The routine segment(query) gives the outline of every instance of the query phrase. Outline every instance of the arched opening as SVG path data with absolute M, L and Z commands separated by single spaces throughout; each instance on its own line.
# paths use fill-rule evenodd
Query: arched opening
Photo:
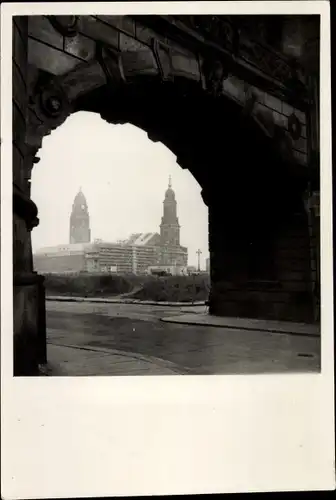
M 71 114 L 82 111 L 95 113 L 111 124 L 129 124 L 143 130 L 151 140 L 163 144 L 176 158 L 176 162 L 197 181 L 209 214 L 209 241 L 211 280 L 210 313 L 216 315 L 304 321 L 311 321 L 309 265 L 309 245 L 303 197 L 307 182 L 307 175 L 289 152 L 293 145 L 285 146 L 288 130 L 273 121 L 274 108 L 266 113 L 266 124 L 251 112 L 252 101 L 245 89 L 236 100 L 234 92 L 224 92 L 224 82 L 228 75 L 235 77 L 234 66 L 229 58 L 214 62 L 210 49 L 193 51 L 178 44 L 171 53 L 158 39 L 136 41 L 138 30 L 133 30 L 131 38 L 122 31 L 118 35 L 118 49 L 111 51 L 100 40 L 98 30 L 92 38 L 80 35 L 79 39 L 89 45 L 78 47 L 62 39 L 63 55 L 57 45 L 51 52 L 50 42 L 59 44 L 45 18 L 31 39 L 37 55 L 29 60 L 27 83 L 28 103 L 28 124 L 15 127 L 14 143 L 24 152 L 23 163 L 17 153 L 15 158 L 14 183 L 23 191 L 14 193 L 15 231 L 15 266 L 17 274 L 17 304 L 24 310 L 24 302 L 29 300 L 27 293 L 22 291 L 22 273 L 32 270 L 30 230 L 37 224 L 36 207 L 30 200 L 29 176 L 43 137 L 59 126 Z M 107 26 L 110 21 L 88 15 L 78 29 L 105 28 L 111 37 L 115 30 Z M 275 105 L 282 106 L 281 97 L 274 99 L 265 88 L 261 94 Z M 22 123 L 21 114 L 15 110 L 14 123 Z M 23 358 L 28 358 L 24 348 L 16 348 Z M 18 52 L 19 67 L 26 65 Z M 138 26 L 138 21 L 128 21 L 127 25 Z M 295 264 L 289 264 L 288 249 Z M 46 53 L 50 54 L 50 60 L 40 56 Z M 67 69 L 63 65 L 64 61 L 71 62 Z M 67 37 L 62 31 L 55 36 Z M 32 349 L 30 359 L 36 359 Z M 285 119 L 278 112 L 277 119 Z M 39 281 L 37 276 L 28 279 Z M 39 329 L 32 324 L 32 331 Z M 41 36 L 39 46 L 36 37 Z M 52 69 L 45 61 L 52 63 Z M 21 312 L 16 316 L 21 320 Z
M 60 127 L 44 138 L 43 145 L 39 153 L 40 161 L 33 171 L 31 196 L 39 208 L 39 225 L 32 233 L 32 242 L 37 272 L 57 272 L 57 264 L 51 257 L 52 251 L 63 250 L 71 243 L 100 242 L 131 244 L 131 239 L 138 245 L 147 246 L 160 245 L 158 238 L 168 232 L 167 246 L 181 246 L 186 249 L 185 263 L 179 262 L 179 255 L 173 256 L 164 265 L 172 266 L 176 263 L 178 273 L 198 269 L 197 250 L 201 250 L 201 270 L 205 272 L 205 262 L 208 256 L 208 216 L 207 209 L 200 195 L 200 187 L 189 171 L 181 169 L 172 153 L 159 142 L 153 143 L 143 131 L 132 125 L 114 125 L 106 123 L 96 113 L 78 112 L 71 115 Z M 88 214 L 88 232 L 83 240 L 76 238 L 71 242 L 71 210 L 79 188 L 84 193 Z M 163 205 L 169 182 L 177 205 L 174 209 L 177 217 L 177 238 L 172 242 L 172 230 L 165 220 L 162 228 L 162 219 L 165 215 Z M 126 271 L 144 274 L 144 265 L 131 268 Z M 153 255 L 152 263 L 148 257 L 148 267 L 160 264 Z M 86 270 L 69 266 L 62 271 Z M 127 269 L 126 264 L 119 269 Z
M 239 104 L 223 95 L 216 96 L 206 93 L 198 84 L 183 78 L 177 78 L 173 82 L 150 78 L 139 77 L 126 84 L 113 87 L 106 85 L 80 96 L 72 104 L 72 110 L 97 113 L 110 124 L 131 124 L 144 130 L 152 140 L 164 144 L 176 157 L 177 163 L 192 174 L 202 189 L 202 196 L 209 209 L 209 236 L 211 263 L 211 280 L 210 313 L 219 315 L 289 319 L 296 319 L 290 304 L 295 294 L 296 308 L 300 303 L 302 319 L 309 316 L 309 293 L 306 274 L 309 267 L 305 262 L 299 273 L 300 286 L 293 290 L 292 283 L 284 289 L 282 264 L 285 259 L 280 244 L 288 235 L 288 224 L 296 217 L 293 230 L 297 232 L 298 226 L 302 228 L 302 240 L 307 238 L 303 200 L 298 194 L 305 190 L 305 183 L 295 171 L 292 163 L 283 161 L 276 148 L 274 141 Z M 286 192 L 286 204 L 282 202 Z

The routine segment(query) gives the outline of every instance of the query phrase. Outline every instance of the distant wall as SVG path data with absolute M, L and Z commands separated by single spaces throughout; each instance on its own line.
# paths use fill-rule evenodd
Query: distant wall
M 33 258 L 34 265 L 34 269 L 38 272 L 43 274 L 52 272 L 56 273 L 69 272 L 79 272 L 85 270 L 85 256 L 83 252 L 79 254 L 67 255 L 51 255 L 47 256 L 41 255 L 35 255 Z

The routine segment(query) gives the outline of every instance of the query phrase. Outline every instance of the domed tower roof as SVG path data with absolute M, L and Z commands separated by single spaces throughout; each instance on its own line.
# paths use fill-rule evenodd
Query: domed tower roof
M 77 207 L 83 206 L 87 207 L 87 202 L 85 197 L 81 189 L 81 187 L 78 192 L 74 199 L 73 205 Z
M 165 199 L 171 200 L 175 200 L 175 193 L 173 189 L 172 188 L 171 176 L 169 176 L 169 179 L 168 188 L 165 193 Z

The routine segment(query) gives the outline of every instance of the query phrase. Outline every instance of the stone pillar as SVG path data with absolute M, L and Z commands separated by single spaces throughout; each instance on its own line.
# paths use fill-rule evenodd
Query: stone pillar
M 37 213 L 37 208 L 30 198 L 30 172 L 32 165 L 27 164 L 28 156 L 25 142 L 26 130 L 27 98 L 27 46 L 28 34 L 27 17 L 15 17 L 13 23 L 13 286 L 14 330 L 14 375 L 23 376 L 37 375 L 39 362 L 44 358 L 45 342 L 45 309 L 43 285 L 43 278 L 33 271 L 33 265 L 31 239 L 31 230 L 38 224 Z
M 224 194 L 217 196 L 213 195 L 209 204 L 209 241 L 211 288 L 209 300 L 209 314 L 232 317 L 253 318 L 286 321 L 313 322 L 310 270 L 308 223 L 303 207 L 298 205 L 285 214 L 284 199 L 275 203 L 266 198 L 260 204 L 261 193 L 257 193 L 254 201 L 250 198 L 244 203 L 245 196 L 240 197 L 237 204 L 231 197 L 230 204 L 225 203 Z M 287 196 L 286 202 L 291 203 Z
M 251 251 L 247 225 L 243 219 L 236 214 L 234 209 L 229 213 L 227 207 L 213 200 L 209 206 L 209 239 L 210 261 L 211 290 L 209 300 L 209 312 L 214 315 L 240 317 L 254 317 L 256 313 L 256 304 L 254 298 L 248 294 L 249 267 L 249 258 Z

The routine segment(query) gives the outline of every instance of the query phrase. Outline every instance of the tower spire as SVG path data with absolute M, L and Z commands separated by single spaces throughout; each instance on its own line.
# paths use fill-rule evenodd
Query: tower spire
M 172 188 L 171 176 L 169 174 L 169 179 L 168 188 L 165 193 L 165 196 L 163 204 L 163 216 L 161 220 L 160 230 L 161 240 L 161 244 L 164 246 L 168 245 L 179 246 L 179 231 L 180 227 L 178 222 L 177 211 L 177 203 L 175 198 L 175 194 Z

